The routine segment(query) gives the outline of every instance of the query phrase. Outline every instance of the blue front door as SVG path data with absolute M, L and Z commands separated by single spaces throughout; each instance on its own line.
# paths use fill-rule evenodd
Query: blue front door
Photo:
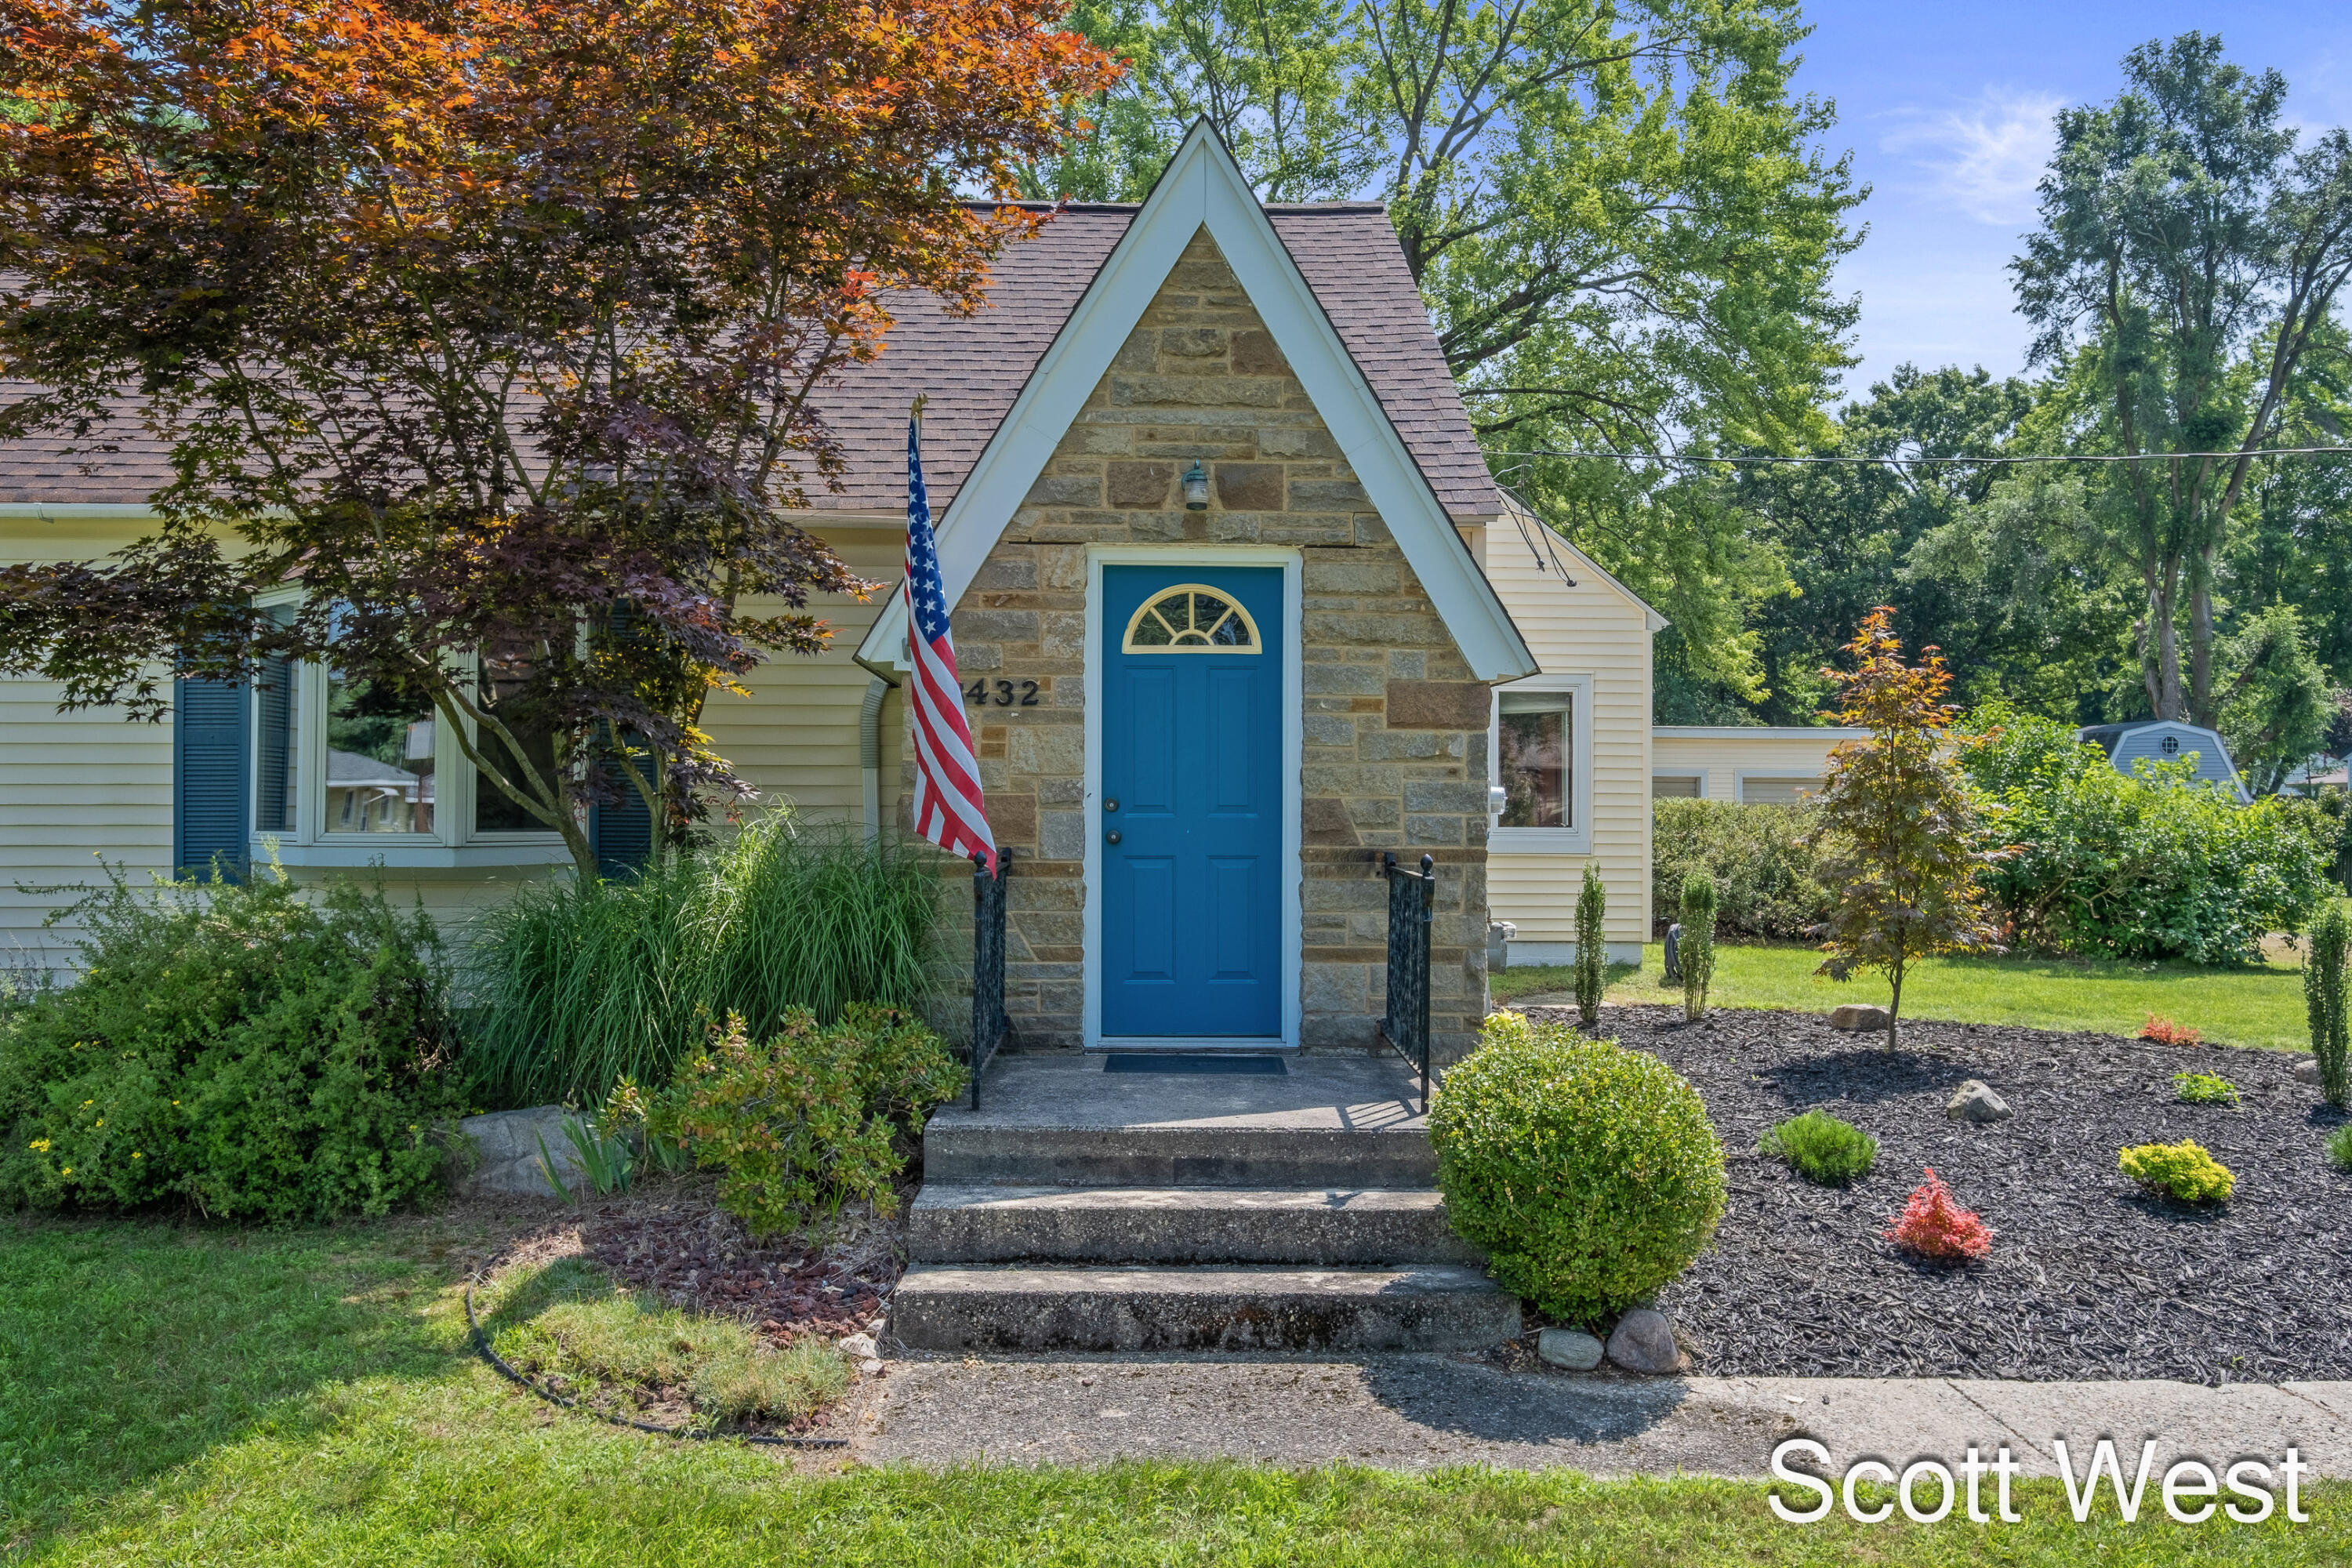
M 1283 584 L 1280 569 L 1110 565 L 1104 568 L 1101 790 L 1096 829 L 1102 837 L 1102 1033 L 1107 1037 L 1277 1037 L 1281 1031 Z

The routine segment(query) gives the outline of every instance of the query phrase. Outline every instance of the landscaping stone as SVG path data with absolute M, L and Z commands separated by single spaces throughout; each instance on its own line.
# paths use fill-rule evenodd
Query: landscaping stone
M 1612 1331 L 1606 1348 L 1609 1362 L 1623 1370 L 1650 1374 L 1669 1374 L 1682 1369 L 1683 1361 L 1670 1321 L 1664 1314 L 1651 1308 L 1636 1308 L 1624 1314 Z
M 1547 1363 L 1576 1371 L 1590 1371 L 1599 1366 L 1604 1354 L 1604 1345 L 1599 1338 L 1578 1330 L 1548 1328 L 1539 1331 L 1538 1350 L 1539 1358 Z
M 1830 1015 L 1829 1023 L 1832 1027 L 1853 1032 L 1885 1032 L 1890 1026 L 1890 1015 L 1886 1009 L 1872 1005 L 1847 1004 L 1840 1005 Z
M 591 1184 L 563 1128 L 572 1114 L 561 1106 L 551 1105 L 468 1117 L 458 1122 L 459 1132 L 474 1144 L 476 1159 L 458 1184 L 465 1194 L 555 1196 L 541 1170 L 541 1138 L 556 1175 L 574 1194 L 588 1191 Z
M 844 1355 L 862 1362 L 875 1358 L 878 1352 L 875 1337 L 868 1333 L 859 1332 L 845 1336 L 837 1342 L 838 1347 Z
M 1946 1105 L 1946 1116 L 1950 1119 L 1979 1125 L 1986 1125 L 2008 1120 L 2012 1113 L 2003 1099 L 1981 1080 L 1971 1079 L 1963 1083 Z
M 2322 1080 L 2319 1066 L 2315 1058 L 2305 1058 L 2296 1062 L 2293 1069 L 2293 1076 L 2297 1082 L 2316 1085 Z

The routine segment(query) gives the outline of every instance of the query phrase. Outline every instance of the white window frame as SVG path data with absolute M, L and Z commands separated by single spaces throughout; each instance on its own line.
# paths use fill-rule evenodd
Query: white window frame
M 248 821 L 257 825 L 250 836 L 250 854 L 257 862 L 274 857 L 288 867 L 449 870 L 572 863 L 562 834 L 550 830 L 475 832 L 472 827 L 478 782 L 474 766 L 436 712 L 435 830 L 430 833 L 336 833 L 326 828 L 326 708 L 330 676 L 325 663 L 304 661 L 294 666 L 290 697 L 298 747 L 294 796 L 295 831 L 263 830 L 258 826 L 261 768 L 251 766 Z M 248 740 L 257 755 L 262 741 L 258 690 L 248 690 Z M 298 594 L 262 596 L 261 606 L 299 602 Z M 467 720 L 468 740 L 478 727 Z
M 1500 785 L 1499 721 L 1502 696 L 1565 692 L 1572 695 L 1571 826 L 1564 827 L 1507 827 L 1500 826 L 1498 811 L 1490 817 L 1488 852 L 1575 855 L 1591 854 L 1592 744 L 1591 741 L 1593 675 L 1587 673 L 1561 674 L 1547 673 L 1496 686 L 1489 717 L 1490 785 Z
M 1697 790 L 1694 795 L 1685 797 L 1660 797 L 1655 795 L 1654 783 L 1651 798 L 1706 798 L 1707 772 L 1702 768 L 1653 767 L 1652 780 L 1663 778 L 1688 779 L 1696 781 Z

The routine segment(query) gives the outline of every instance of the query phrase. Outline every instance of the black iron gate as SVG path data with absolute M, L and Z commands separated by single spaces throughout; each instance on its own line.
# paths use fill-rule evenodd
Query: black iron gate
M 982 1078 L 990 1060 L 1003 1043 L 1008 1026 L 1004 1004 L 1006 879 L 1009 876 L 1012 851 L 999 850 L 999 871 L 992 877 L 984 856 L 973 855 L 975 933 L 972 999 L 972 1040 L 970 1057 L 970 1105 L 973 1110 L 980 1110 Z
M 1383 856 L 1383 868 L 1388 885 L 1388 944 L 1385 1015 L 1381 1026 L 1384 1037 L 1419 1073 L 1421 1110 L 1426 1115 L 1429 1105 L 1431 941 L 1436 881 L 1433 856 L 1423 856 L 1418 872 L 1400 868 L 1393 851 Z

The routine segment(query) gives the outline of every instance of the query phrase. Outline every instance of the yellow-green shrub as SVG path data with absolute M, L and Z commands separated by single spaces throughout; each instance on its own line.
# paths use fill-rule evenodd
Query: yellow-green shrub
M 2122 1149 L 2118 1163 L 2125 1173 L 2152 1192 L 2160 1192 L 2184 1203 L 2225 1202 L 2233 1191 L 2234 1176 L 2201 1146 L 2192 1141 L 2171 1144 L 2147 1144 Z
M 1495 1274 L 1506 1286 L 1556 1321 L 1596 1325 L 1651 1296 L 1686 1268 L 1710 1241 L 1727 1199 L 1722 1148 L 1695 1089 L 1657 1058 L 1507 1012 L 1488 1018 L 1482 1044 L 1447 1073 L 1428 1121 L 1449 1217 L 1457 1232 L 1487 1252 Z

